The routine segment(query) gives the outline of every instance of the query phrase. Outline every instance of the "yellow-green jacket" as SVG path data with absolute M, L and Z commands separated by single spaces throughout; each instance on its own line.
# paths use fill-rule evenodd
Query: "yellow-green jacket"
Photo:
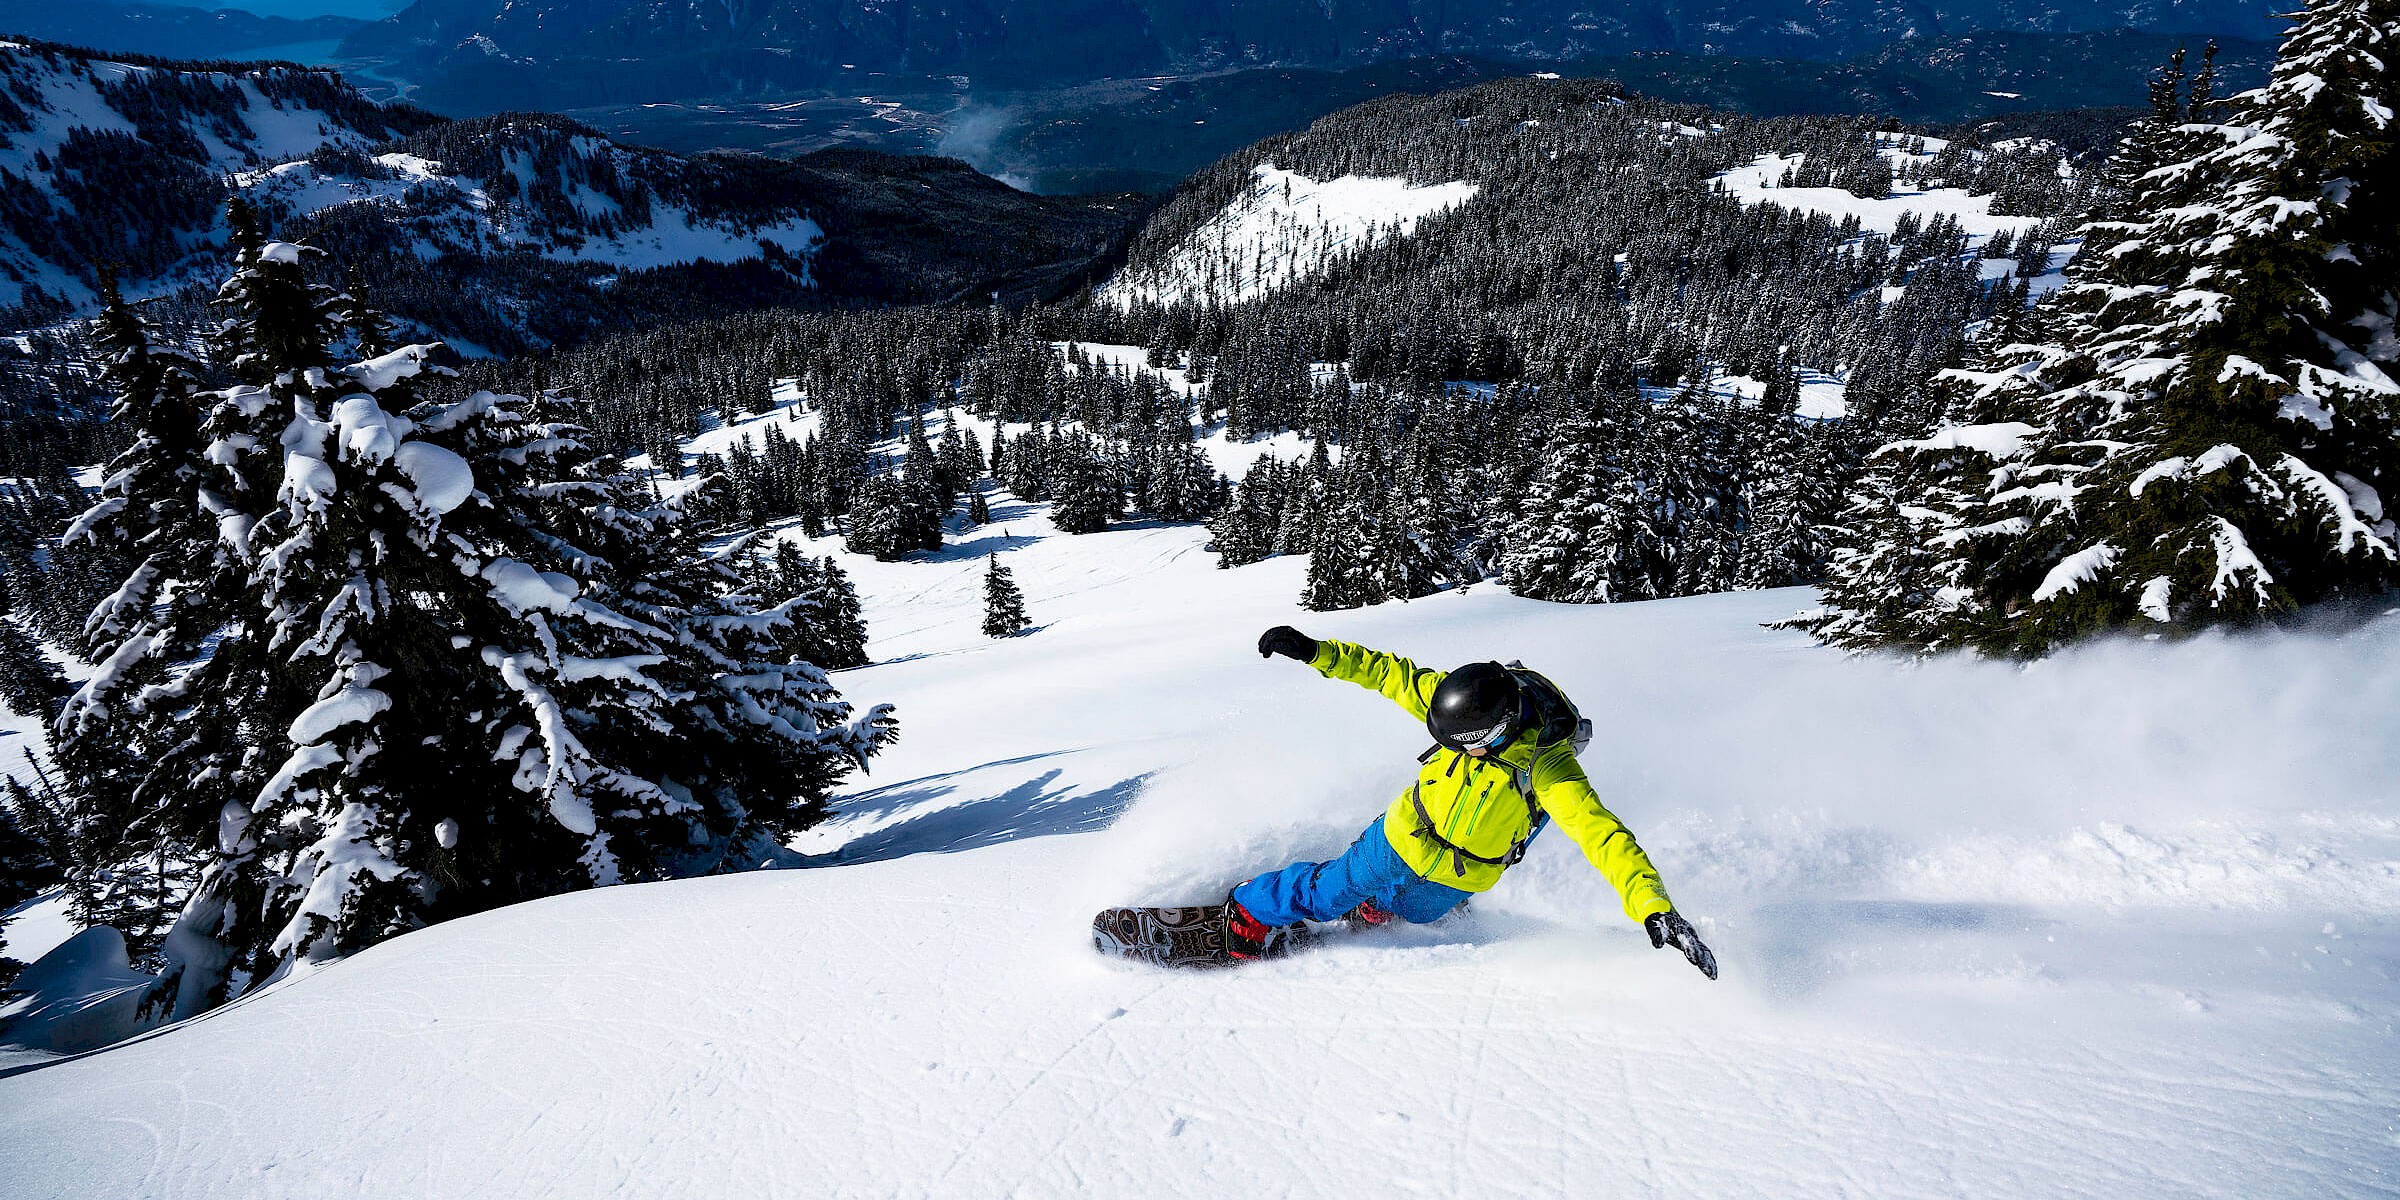
M 1637 923 L 1673 907 L 1655 868 L 1630 831 L 1600 801 L 1566 741 L 1540 744 L 1527 735 L 1484 759 L 1440 749 L 1424 762 L 1415 785 L 1397 797 L 1384 818 L 1385 835 L 1402 858 L 1424 878 L 1475 893 L 1494 886 L 1505 867 L 1464 858 L 1415 832 L 1423 826 L 1417 810 L 1420 801 L 1440 838 L 1474 856 L 1497 860 L 1528 835 L 1533 817 L 1517 781 L 1517 771 L 1528 771 L 1534 800 L 1583 850 L 1588 859 L 1618 890 L 1627 916 Z M 1334 640 L 1322 640 L 1310 665 L 1329 678 L 1347 681 L 1381 693 L 1422 722 L 1445 672 L 1422 668 L 1405 658 Z

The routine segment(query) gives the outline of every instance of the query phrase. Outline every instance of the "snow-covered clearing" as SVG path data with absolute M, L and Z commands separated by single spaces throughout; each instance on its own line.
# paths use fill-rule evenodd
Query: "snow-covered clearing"
M 905 736 L 800 845 L 821 867 L 605 890 L 527 904 L 407 935 L 186 1025 L 0 1080 L 0 1162 L 13 1197 L 1448 1194 L 2313 1197 L 2391 1195 L 2399 1156 L 2400 614 L 2356 631 L 2092 646 L 2034 667 L 1849 659 L 1758 624 L 1811 602 L 1804 590 L 1589 608 L 1520 601 L 1493 587 L 1335 615 L 1298 612 L 1300 561 L 1218 571 L 1197 528 L 1141 525 L 1075 538 L 1003 495 L 990 528 L 917 562 L 844 561 L 865 597 L 879 664 L 838 676 L 854 699 L 898 703 Z M 1467 915 L 1233 973 L 1175 973 L 1097 961 L 1084 931 L 1104 903 L 1200 901 L 1285 856 L 1337 852 L 1408 777 L 1423 730 L 1380 698 L 1252 650 L 1259 629 L 1284 621 L 1439 663 L 1523 656 L 1565 685 L 1602 731 L 1586 765 L 1726 964 L 1713 984 L 1626 923 L 1608 886 L 1555 833 Z M 976 633 L 985 553 L 1013 566 L 1038 632 L 997 642 Z
M 1847 415 L 1846 380 L 1843 375 L 1803 368 L 1799 372 L 1799 400 L 1795 412 L 1799 417 L 1815 420 L 1835 419 Z M 1753 401 L 1762 399 L 1768 386 L 1767 381 L 1748 376 L 1727 373 L 1715 376 L 1710 383 L 1712 392 Z M 1671 395 L 1673 389 L 1659 389 Z
M 2042 218 L 1993 214 L 1990 210 L 1994 197 L 1954 187 L 1912 189 L 1904 182 L 1896 180 L 1889 197 L 1868 199 L 1838 187 L 1783 187 L 1776 184 L 1786 171 L 1801 165 L 1802 154 L 1767 155 L 1717 177 L 1727 192 L 1746 204 L 1772 203 L 1795 211 L 1820 213 L 1837 221 L 1855 216 L 1863 233 L 1893 234 L 1902 216 L 1912 213 L 1925 223 L 1946 215 L 1956 222 L 1972 253 L 2004 230 L 2016 238 L 2042 225 Z M 2053 247 L 2041 271 L 2029 281 L 2029 294 L 2039 297 L 2064 285 L 2063 267 L 2080 245 L 2078 240 Z M 1914 154 L 1889 143 L 1877 152 L 1896 167 L 1924 164 L 1948 145 L 1942 138 L 1917 138 L 1925 146 L 1924 154 Z M 1981 259 L 1980 272 L 1986 281 L 2006 278 L 2018 269 L 2018 259 Z M 1886 288 L 1885 302 L 1895 299 L 1900 288 Z
M 1867 198 L 1838 187 L 1780 187 L 1775 184 L 1786 171 L 1801 165 L 1801 154 L 1768 155 L 1719 176 L 1728 192 L 1747 204 L 1771 202 L 1789 209 L 1822 213 L 1837 220 L 1855 215 L 1863 231 L 1890 234 L 1903 214 L 1913 212 L 1926 221 L 1948 214 L 1976 244 L 2004 230 L 2020 231 L 2040 225 L 2040 218 L 1996 215 L 1989 212 L 1993 198 L 1950 186 L 1910 191 L 1907 184 L 1896 181 L 1888 198 Z M 1917 162 L 1945 148 L 1942 139 L 1925 138 L 1927 156 L 1912 155 L 1889 146 L 1878 152 L 1896 166 Z
M 1287 461 L 1309 456 L 1314 441 L 1298 432 L 1285 431 L 1252 441 L 1234 441 L 1221 423 L 1196 430 L 1198 446 L 1211 465 L 1221 474 L 1238 482 L 1261 458 L 1272 457 Z M 1149 367 L 1146 347 L 1090 342 L 1052 344 L 1063 356 L 1071 347 L 1079 349 L 1094 368 L 1156 377 L 1164 387 L 1181 396 L 1194 397 L 1203 390 L 1202 385 L 1191 383 L 1184 368 Z M 1312 377 L 1319 383 L 1334 376 L 1337 364 L 1311 363 Z M 1328 447 L 1329 459 L 1340 461 L 1340 447 Z M 978 435 L 988 440 L 989 429 L 978 428 Z
M 1336 259 L 1387 238 L 1408 236 L 1423 217 L 1463 205 L 1480 190 L 1464 180 L 1417 187 L 1402 178 L 1347 175 L 1323 182 L 1269 164 L 1259 164 L 1245 193 L 1198 227 L 1157 264 L 1125 270 L 1098 291 L 1100 302 L 1119 305 L 1213 299 L 1224 304 L 1253 299 L 1311 277 Z
M 707 429 L 686 443 L 687 463 L 701 454 L 724 455 L 741 443 L 755 451 L 762 449 L 766 428 L 774 424 L 796 442 L 815 436 L 822 418 L 807 402 L 796 378 L 775 381 L 769 396 L 773 406 L 763 412 L 742 414 Z M 1232 440 L 1222 422 L 1195 428 L 1196 445 L 1217 472 L 1237 481 L 1260 459 L 1271 456 L 1287 461 L 1306 457 L 1313 451 L 1313 441 L 1290 430 L 1252 441 Z M 1148 367 L 1146 348 L 1128 345 L 1060 342 L 1052 345 L 1061 355 L 1078 346 L 1092 369 L 1154 376 L 1172 392 L 1189 398 L 1200 390 L 1181 369 Z M 987 450 L 998 422 L 961 411 L 952 413 L 962 431 L 970 431 Z M 894 437 L 872 448 L 896 461 L 906 455 L 905 437 Z M 928 413 L 923 419 L 928 436 L 938 439 L 947 428 L 942 416 Z M 1004 425 L 1007 436 L 1016 437 L 1032 427 L 1019 421 Z M 647 469 L 652 465 L 646 453 L 627 460 L 634 469 Z M 1009 504 L 1003 491 L 992 496 L 995 505 Z M 1340 461 L 1340 447 L 1329 447 L 1329 459 Z M 1330 364 L 1318 364 L 1327 377 L 1334 371 Z M 839 546 L 839 537 L 828 539 L 828 546 Z

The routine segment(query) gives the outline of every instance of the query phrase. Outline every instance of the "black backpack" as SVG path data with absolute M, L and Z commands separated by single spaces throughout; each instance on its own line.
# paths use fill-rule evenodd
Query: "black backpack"
M 1503 664 L 1517 680 L 1530 710 L 1529 725 L 1541 745 L 1567 740 L 1579 756 L 1588 746 L 1595 736 L 1593 723 L 1584 717 L 1561 689 L 1546 677 L 1515 660 Z

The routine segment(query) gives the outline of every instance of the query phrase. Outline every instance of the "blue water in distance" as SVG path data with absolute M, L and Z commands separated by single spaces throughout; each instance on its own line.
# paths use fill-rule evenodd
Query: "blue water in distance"
M 148 0 L 152 3 L 178 4 L 211 9 L 235 9 L 263 16 L 274 16 L 301 19 L 318 16 L 335 15 L 365 20 L 379 20 L 405 7 L 410 0 Z

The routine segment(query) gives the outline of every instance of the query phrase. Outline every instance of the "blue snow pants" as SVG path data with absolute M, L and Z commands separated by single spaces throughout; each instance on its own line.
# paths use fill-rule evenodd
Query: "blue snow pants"
M 1428 923 L 1448 913 L 1469 897 L 1470 892 L 1426 879 L 1415 872 L 1389 843 L 1380 815 L 1341 856 L 1327 862 L 1298 862 L 1271 873 L 1260 875 L 1236 887 L 1231 896 L 1256 918 L 1269 926 L 1288 925 L 1302 919 L 1334 921 L 1365 899 L 1373 899 L 1377 906 L 1411 923 Z

